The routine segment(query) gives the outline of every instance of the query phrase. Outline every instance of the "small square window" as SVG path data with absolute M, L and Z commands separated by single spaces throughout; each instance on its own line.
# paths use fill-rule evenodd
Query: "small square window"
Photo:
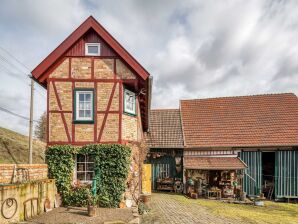
M 93 156 L 91 155 L 83 155 L 79 154 L 77 155 L 76 164 L 76 176 L 77 180 L 84 182 L 91 182 L 94 176 L 94 167 Z
M 86 43 L 85 46 L 85 55 L 96 56 L 100 56 L 100 44 L 98 43 Z
M 94 119 L 94 104 L 93 95 L 94 91 L 92 90 L 87 89 L 85 90 L 76 89 L 74 91 L 76 92 L 74 93 L 75 99 L 75 104 L 74 112 L 75 110 L 74 117 L 74 122 L 92 123 Z
M 129 114 L 136 115 L 136 94 L 133 92 L 129 90 L 125 89 L 124 92 L 124 112 Z

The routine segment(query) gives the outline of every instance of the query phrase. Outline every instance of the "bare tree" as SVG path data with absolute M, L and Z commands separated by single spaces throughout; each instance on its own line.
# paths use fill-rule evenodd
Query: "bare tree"
M 35 126 L 35 131 L 34 133 L 36 138 L 38 138 L 40 140 L 45 142 L 46 140 L 47 124 L 47 119 L 46 112 L 44 112 L 39 119 L 37 124 Z

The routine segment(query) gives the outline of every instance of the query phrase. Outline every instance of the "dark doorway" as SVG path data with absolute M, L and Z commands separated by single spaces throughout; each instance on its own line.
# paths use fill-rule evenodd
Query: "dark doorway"
M 274 183 L 275 165 L 275 152 L 263 152 L 262 155 L 262 169 L 263 179 L 262 190 L 266 198 L 270 200 L 274 198 Z

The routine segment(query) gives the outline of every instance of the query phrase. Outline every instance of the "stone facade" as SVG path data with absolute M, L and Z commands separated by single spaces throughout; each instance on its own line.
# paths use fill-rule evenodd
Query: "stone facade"
M 98 59 L 94 60 L 94 77 L 100 79 L 113 79 L 114 77 L 114 60 L 112 59 Z
M 91 58 L 72 58 L 71 61 L 71 77 L 75 79 L 91 79 Z
M 49 77 L 52 78 L 67 78 L 69 75 L 69 59 L 65 58 L 66 59 L 63 59 L 61 64 L 56 68 L 53 71 L 50 75 Z
M 130 116 L 123 113 L 123 90 L 125 87 L 125 82 L 123 83 L 120 78 L 124 80 L 136 80 L 135 74 L 119 59 L 79 57 L 71 58 L 65 57 L 62 61 L 52 72 L 49 76 L 48 82 L 49 108 L 48 106 L 49 129 L 48 144 L 70 144 L 97 143 L 120 143 L 130 141 L 140 141 L 142 134 L 140 122 L 140 111 L 137 116 Z M 73 122 L 73 108 L 74 102 L 73 89 L 78 89 L 82 88 L 94 89 L 95 105 L 94 115 L 95 119 L 93 124 L 77 124 Z M 110 98 L 113 92 L 112 100 Z

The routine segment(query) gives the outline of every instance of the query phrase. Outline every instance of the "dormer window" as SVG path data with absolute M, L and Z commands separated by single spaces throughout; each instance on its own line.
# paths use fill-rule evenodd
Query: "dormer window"
M 92 56 L 100 56 L 100 44 L 98 43 L 86 43 L 85 46 L 85 55 Z
M 124 112 L 132 115 L 136 115 L 136 94 L 133 92 L 127 89 L 125 89 L 124 92 Z

